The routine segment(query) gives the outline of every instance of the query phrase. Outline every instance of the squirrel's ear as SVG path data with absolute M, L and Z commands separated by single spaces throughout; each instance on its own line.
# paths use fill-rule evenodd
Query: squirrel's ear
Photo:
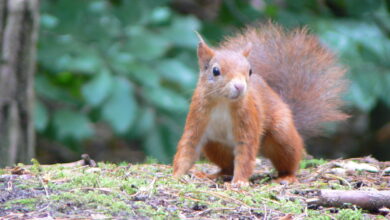
M 252 48 L 252 44 L 250 43 L 248 43 L 244 48 L 242 51 L 242 55 L 245 57 L 248 57 L 250 55 Z
M 198 38 L 199 38 L 198 51 L 197 53 L 198 55 L 199 64 L 203 67 L 207 66 L 209 61 L 211 60 L 215 53 L 205 42 L 201 36 L 198 32 L 195 32 Z

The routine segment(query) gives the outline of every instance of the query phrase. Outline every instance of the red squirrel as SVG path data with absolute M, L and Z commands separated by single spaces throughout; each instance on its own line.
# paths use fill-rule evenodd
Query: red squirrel
M 305 28 L 287 32 L 278 25 L 270 23 L 246 28 L 243 32 L 227 39 L 221 43 L 219 47 L 213 48 L 207 45 L 200 35 L 197 53 L 200 72 L 197 86 L 193 95 L 183 134 L 179 142 L 173 164 L 173 176 L 179 177 L 188 172 L 202 152 L 207 159 L 219 166 L 220 171 L 207 177 L 216 178 L 221 175 L 233 175 L 232 184 L 239 185 L 246 185 L 254 169 L 256 157 L 259 152 L 271 160 L 278 173 L 276 181 L 288 183 L 296 181 L 295 173 L 304 154 L 304 139 L 320 132 L 321 126 L 324 122 L 344 120 L 348 117 L 339 109 L 343 103 L 339 95 L 346 88 L 345 68 L 338 64 L 335 55 L 323 46 L 315 36 L 310 35 Z

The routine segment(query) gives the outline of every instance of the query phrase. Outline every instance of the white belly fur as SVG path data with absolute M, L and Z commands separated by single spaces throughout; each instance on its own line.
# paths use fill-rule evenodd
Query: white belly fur
M 209 141 L 207 140 L 219 142 L 225 145 L 233 148 L 235 146 L 235 142 L 233 132 L 233 123 L 228 103 L 221 103 L 213 108 L 211 113 L 209 122 L 207 126 L 204 138 L 201 138 L 206 141 Z

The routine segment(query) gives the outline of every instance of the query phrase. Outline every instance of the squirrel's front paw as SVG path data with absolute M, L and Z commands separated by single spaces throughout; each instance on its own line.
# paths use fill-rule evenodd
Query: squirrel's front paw
M 173 174 L 173 178 L 178 179 L 186 173 L 182 171 L 181 171 L 178 169 L 174 169 Z
M 240 188 L 249 186 L 249 181 L 247 180 L 237 180 L 233 179 L 230 185 L 230 186 L 227 187 L 230 188 L 228 187 L 234 188 Z
M 289 175 L 285 176 L 281 176 L 274 180 L 277 183 L 279 183 L 283 185 L 286 185 L 298 182 L 295 176 L 296 175 Z

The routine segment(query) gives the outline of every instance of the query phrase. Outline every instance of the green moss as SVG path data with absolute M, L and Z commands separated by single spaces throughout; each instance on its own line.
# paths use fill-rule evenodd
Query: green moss
M 312 167 L 317 167 L 321 165 L 326 163 L 327 161 L 323 159 L 305 159 L 300 162 L 300 168 L 303 169 L 309 168 Z
M 329 216 L 325 215 L 322 213 L 316 210 L 307 210 L 308 215 L 309 217 L 305 219 L 310 220 L 330 220 L 333 219 Z
M 130 212 L 131 208 L 114 193 L 110 194 L 106 194 L 98 190 L 93 190 L 86 192 L 82 190 L 76 190 L 72 192 L 66 192 L 59 194 L 50 196 L 50 198 L 55 201 L 62 201 L 60 202 L 66 201 L 67 204 L 70 204 L 75 207 L 87 209 L 91 209 L 102 210 L 103 213 L 108 214 L 114 214 L 120 211 L 125 211 Z
M 31 161 L 34 164 L 31 167 L 30 171 L 33 173 L 37 174 L 41 172 L 42 170 L 41 166 L 38 160 L 34 158 L 32 158 Z
M 338 214 L 336 218 L 342 220 L 356 220 L 363 219 L 363 215 L 361 211 L 361 210 L 343 209 L 341 209 Z
M 33 188 L 38 188 L 42 187 L 42 184 L 39 182 L 33 181 L 30 181 L 26 182 L 19 182 L 14 184 L 14 188 L 15 187 L 19 189 L 23 189 L 26 190 Z
M 239 189 L 230 189 L 224 186 L 225 182 L 221 180 L 214 182 L 204 180 L 188 175 L 179 180 L 172 178 L 172 167 L 158 164 L 137 164 L 133 165 L 123 163 L 119 165 L 107 163 L 98 163 L 98 167 L 64 167 L 60 165 L 42 166 L 36 163 L 33 167 L 38 172 L 36 177 L 14 183 L 14 187 L 27 189 L 32 188 L 42 188 L 43 184 L 42 179 L 48 179 L 47 186 L 50 191 L 49 199 L 44 193 L 36 198 L 17 200 L 0 205 L 0 208 L 11 207 L 16 204 L 26 207 L 36 207 L 37 202 L 50 202 L 50 208 L 64 214 L 71 213 L 75 210 L 88 210 L 86 217 L 90 217 L 88 213 L 94 212 L 115 218 L 117 216 L 128 218 L 137 217 L 143 217 L 157 219 L 172 219 L 188 216 L 189 212 L 202 213 L 202 211 L 194 211 L 193 207 L 201 206 L 208 210 L 206 214 L 197 217 L 221 218 L 229 216 L 243 210 L 253 210 L 262 213 L 265 206 L 270 217 L 275 217 L 289 213 L 295 216 L 303 216 L 308 219 L 328 219 L 332 218 L 343 219 L 360 219 L 363 213 L 359 210 L 343 209 L 337 214 L 328 212 L 324 210 L 307 210 L 305 198 L 301 196 L 291 199 L 294 190 L 300 190 L 329 188 L 346 189 L 350 186 L 339 184 L 338 180 L 330 183 L 320 181 L 284 186 L 268 181 L 261 183 L 256 182 L 250 186 Z M 195 169 L 202 169 L 203 164 L 198 164 Z M 272 213 L 280 213 L 273 216 Z
M 39 200 L 38 198 L 25 198 L 23 199 L 19 199 L 8 201 L 5 205 L 6 208 L 10 208 L 15 204 L 19 205 L 23 205 L 25 209 L 29 209 L 30 210 L 34 208 Z
M 143 202 L 139 201 L 140 202 L 135 202 L 134 206 L 136 207 L 135 213 L 139 216 L 152 217 L 154 218 L 152 219 L 165 219 L 169 216 L 172 217 L 172 215 L 161 208 L 153 208 L 152 206 L 148 205 Z
M 31 204 L 35 204 L 35 203 L 37 199 L 35 198 L 29 198 L 25 199 L 20 199 L 11 201 L 11 203 L 18 204 L 22 204 L 26 205 Z
M 385 220 L 387 218 L 384 216 L 378 215 L 377 217 L 376 215 L 376 220 L 383 220 L 381 219 Z

